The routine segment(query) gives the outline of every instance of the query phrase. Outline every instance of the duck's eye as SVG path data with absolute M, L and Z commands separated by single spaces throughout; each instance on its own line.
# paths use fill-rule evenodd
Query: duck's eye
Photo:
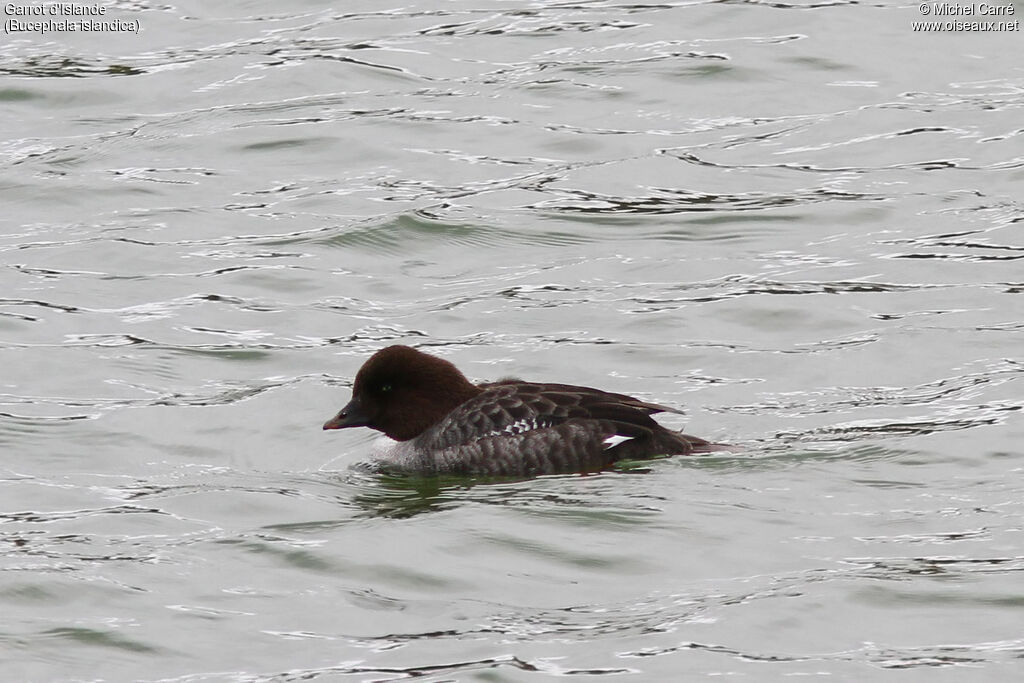
M 391 391 L 392 390 L 392 386 L 389 382 L 384 384 L 380 385 L 379 390 L 382 393 L 387 393 Z

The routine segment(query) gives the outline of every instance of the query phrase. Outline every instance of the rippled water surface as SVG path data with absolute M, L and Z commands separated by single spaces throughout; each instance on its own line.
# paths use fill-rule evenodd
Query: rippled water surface
M 840 3 L 381 2 L 109 3 L 107 16 L 138 20 L 142 34 L 14 34 L 0 43 L 0 222 L 0 662 L 5 680 L 200 681 L 525 681 L 565 675 L 650 680 L 1013 681 L 1024 668 L 1024 430 L 1021 426 L 1024 312 L 1024 66 L 1020 32 L 915 33 L 918 5 Z M 351 378 L 367 354 L 390 343 L 408 343 L 452 360 L 474 378 L 521 377 L 593 385 L 687 408 L 687 417 L 664 422 L 739 447 L 732 455 L 665 459 L 597 475 L 496 482 L 381 477 L 365 471 L 370 431 L 321 432 L 319 425 L 348 399 Z

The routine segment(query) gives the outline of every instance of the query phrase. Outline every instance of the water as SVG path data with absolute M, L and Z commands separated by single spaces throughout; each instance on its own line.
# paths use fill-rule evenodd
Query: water
M 1021 331 L 1024 67 L 1019 32 L 913 32 L 919 6 L 773 3 L 453 3 L 108 4 L 109 17 L 137 19 L 143 33 L 9 35 L 0 47 L 3 223 L 0 267 L 0 661 L 7 681 L 533 680 L 564 676 L 646 679 L 1004 681 L 1019 677 L 1024 647 Z M 593 385 L 688 408 L 665 423 L 741 447 L 734 455 L 667 459 L 611 473 L 492 483 L 381 477 L 362 470 L 373 434 L 318 429 L 348 398 L 351 378 L 368 353 L 401 341 L 449 358 L 476 379 L 510 376 Z

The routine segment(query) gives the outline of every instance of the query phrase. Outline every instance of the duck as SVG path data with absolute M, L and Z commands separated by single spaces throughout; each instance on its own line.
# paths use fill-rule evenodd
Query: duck
M 621 460 L 643 460 L 663 456 L 709 453 L 726 447 L 663 427 L 650 416 L 660 413 L 683 413 L 678 409 L 603 390 L 567 384 L 533 382 L 510 378 L 474 385 L 451 362 L 405 345 L 392 345 L 377 351 L 361 366 L 354 379 L 351 400 L 322 426 L 324 430 L 367 427 L 385 435 L 373 449 L 381 469 L 425 475 L 467 475 L 527 477 L 549 474 L 601 472 Z

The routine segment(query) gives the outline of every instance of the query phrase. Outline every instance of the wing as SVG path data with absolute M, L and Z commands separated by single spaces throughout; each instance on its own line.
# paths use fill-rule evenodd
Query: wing
M 617 434 L 628 438 L 650 438 L 653 432 L 664 429 L 649 416 L 655 413 L 677 410 L 624 395 L 583 387 L 558 384 L 540 384 L 508 380 L 486 385 L 483 393 L 459 406 L 424 435 L 424 447 L 441 450 L 499 436 L 513 436 L 560 425 L 570 420 L 575 422 L 592 421 L 596 430 L 602 432 L 604 439 Z

